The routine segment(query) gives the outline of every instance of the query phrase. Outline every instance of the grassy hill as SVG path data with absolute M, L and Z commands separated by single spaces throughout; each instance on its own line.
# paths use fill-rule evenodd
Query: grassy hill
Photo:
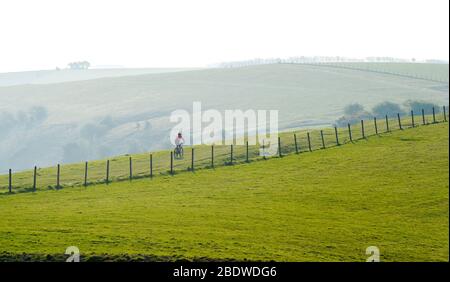
M 344 106 L 352 102 L 358 102 L 368 107 L 385 100 L 401 103 L 409 99 L 426 99 L 439 104 L 444 104 L 448 98 L 448 90 L 437 89 L 442 83 L 392 75 L 368 72 L 331 66 L 313 65 L 275 64 L 232 69 L 207 69 L 184 72 L 158 73 L 44 85 L 26 85 L 0 88 L 0 101 L 4 107 L 19 106 L 23 108 L 33 104 L 49 105 L 50 114 L 48 122 L 58 124 L 76 120 L 102 117 L 109 115 L 117 116 L 142 114 L 147 113 L 150 119 L 160 118 L 178 108 L 192 109 L 192 101 L 202 101 L 203 106 L 220 110 L 239 108 L 244 109 L 253 108 L 270 109 L 274 108 L 280 110 L 282 127 L 299 120 L 314 120 L 313 124 L 328 124 L 341 114 Z M 445 76 L 445 69 L 437 64 L 433 72 Z M 420 71 L 420 63 L 409 69 Z M 155 117 L 148 113 L 160 113 Z
M 0 88 L 0 128 L 4 136 L 0 140 L 0 170 L 4 173 L 7 169 L 22 170 L 31 168 L 35 165 L 42 167 L 63 163 L 99 159 L 119 155 L 165 149 L 169 148 L 168 133 L 174 124 L 169 123 L 170 112 L 179 109 L 192 110 L 192 101 L 201 101 L 204 109 L 215 109 L 222 111 L 229 109 L 270 109 L 279 110 L 279 125 L 281 129 L 303 128 L 315 126 L 328 126 L 343 114 L 343 108 L 349 104 L 357 102 L 369 109 L 377 103 L 388 101 L 401 104 L 408 100 L 426 100 L 441 105 L 448 104 L 448 83 L 374 72 L 331 66 L 276 64 L 232 69 L 207 69 L 167 73 L 158 73 L 41 85 L 22 85 Z M 41 123 L 8 127 L 19 122 L 6 118 L 21 117 L 29 108 L 42 106 L 47 114 Z M 429 71 L 443 77 L 448 71 L 440 65 L 431 65 Z M 409 64 L 410 71 L 421 72 L 422 64 Z M 99 130 L 88 130 L 95 127 Z
M 0 258 L 4 260 L 19 259 L 62 260 L 65 248 L 74 245 L 80 248 L 82 260 L 164 260 L 185 259 L 214 260 L 219 259 L 297 261 L 366 261 L 365 249 L 369 246 L 380 247 L 382 261 L 449 261 L 449 247 L 449 185 L 448 122 L 382 134 L 325 150 L 244 164 L 206 169 L 174 176 L 164 175 L 157 177 L 102 185 L 0 196 Z
M 50 70 L 32 71 L 20 72 L 0 73 L 0 87 L 9 86 L 28 84 L 50 84 L 95 79 L 109 77 L 117 77 L 139 75 L 145 74 L 173 72 L 193 70 L 195 68 L 138 68 L 134 69 L 130 68 L 114 68 L 108 69 L 103 69 L 71 70 L 70 69 Z

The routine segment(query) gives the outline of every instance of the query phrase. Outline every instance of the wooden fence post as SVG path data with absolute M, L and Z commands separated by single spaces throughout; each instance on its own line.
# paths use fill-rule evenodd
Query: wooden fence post
M 435 110 L 434 106 L 432 109 L 433 121 L 433 123 L 436 123 Z
M 263 159 L 266 160 L 265 147 L 265 141 L 263 140 L 262 148 L 263 150 Z
M 295 151 L 297 155 L 299 153 L 297 140 L 296 135 L 294 132 L 294 137 Z
M 171 151 L 170 154 L 170 174 L 173 175 L 173 151 Z
M 56 189 L 59 189 L 60 187 L 60 164 L 57 164 L 57 178 Z
M 211 167 L 214 168 L 214 145 L 212 145 L 211 148 Z
M 322 149 L 325 149 L 326 148 L 325 143 L 323 132 L 323 130 L 320 130 L 322 145 Z
M 310 153 L 312 150 L 312 149 L 310 137 L 310 133 L 308 131 L 307 136 L 308 146 Z
M 447 122 L 446 111 L 445 105 L 444 107 L 443 105 L 443 110 L 444 122 Z
M 377 119 L 378 118 L 374 117 L 374 122 L 375 132 L 377 136 L 378 134 L 378 132 Z
M 399 127 L 401 131 L 403 128 L 402 127 L 400 115 L 398 112 L 397 114 Z
M 110 166 L 110 162 L 111 161 L 107 160 L 106 176 L 106 184 L 109 184 L 109 176 Z
M 350 141 L 353 142 L 351 128 L 350 124 L 348 122 L 348 130 Z
M 12 171 L 13 170 L 9 169 L 9 183 L 8 188 L 10 194 L 12 191 Z
M 336 144 L 338 147 L 340 145 L 338 135 L 338 130 L 336 125 L 334 128 L 335 130 Z
M 247 140 L 246 143 L 246 162 L 249 162 L 249 145 Z
M 424 126 L 426 124 L 425 115 L 424 109 L 421 110 L 422 114 L 422 122 Z
M 129 176 L 130 182 L 133 178 L 132 165 L 132 158 L 130 155 L 129 160 Z
M 150 156 L 150 178 L 153 178 L 153 158 L 151 153 Z
M 36 186 L 37 178 L 37 168 L 38 167 L 34 166 L 33 181 L 33 190 L 36 191 L 36 188 L 37 184 Z
M 414 113 L 412 109 L 411 112 L 411 116 L 412 126 L 414 129 L 415 126 Z
M 192 148 L 191 155 L 191 170 L 194 171 L 194 159 L 195 161 L 194 156 L 194 148 Z
M 282 157 L 281 146 L 281 139 L 282 138 L 278 137 L 278 149 L 279 157 Z
M 88 163 L 86 160 L 85 164 L 84 179 L 84 184 L 85 188 L 87 186 L 88 170 Z
M 230 148 L 230 163 L 232 166 L 233 162 L 233 146 L 231 143 Z
M 386 132 L 389 132 L 390 131 L 389 126 L 389 122 L 388 115 L 385 116 L 386 124 Z
M 365 121 L 361 120 L 361 126 L 362 134 L 362 138 L 365 139 L 365 133 L 364 122 Z

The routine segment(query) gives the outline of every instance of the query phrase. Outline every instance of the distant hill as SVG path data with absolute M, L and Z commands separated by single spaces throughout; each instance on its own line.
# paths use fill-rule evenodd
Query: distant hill
M 346 105 L 357 102 L 369 109 L 379 102 L 388 101 L 401 104 L 410 99 L 425 100 L 441 105 L 448 105 L 448 83 L 343 67 L 287 64 L 273 64 L 230 69 L 208 69 L 147 74 L 86 80 L 53 84 L 40 84 L 0 87 L 0 128 L 2 135 L 0 142 L 0 170 L 31 168 L 34 164 L 44 166 L 87 159 L 97 159 L 120 154 L 143 152 L 170 147 L 168 133 L 174 124 L 169 123 L 169 113 L 180 108 L 192 112 L 192 101 L 201 101 L 204 110 L 212 108 L 222 111 L 228 109 L 279 109 L 280 128 L 285 129 L 332 124 L 342 113 Z M 446 69 L 439 65 L 434 69 L 432 64 L 430 72 L 442 77 Z M 423 71 L 418 64 L 408 64 L 409 71 Z
M 123 68 L 113 68 L 109 69 L 98 69 L 76 70 L 65 69 L 57 70 L 48 70 L 34 71 L 20 72 L 0 73 L 0 87 L 4 86 L 8 86 L 28 84 L 47 84 L 94 79 L 109 77 L 114 77 L 138 75 L 144 74 L 176 72 L 179 71 L 193 70 L 193 68 L 129 68 L 131 69 Z

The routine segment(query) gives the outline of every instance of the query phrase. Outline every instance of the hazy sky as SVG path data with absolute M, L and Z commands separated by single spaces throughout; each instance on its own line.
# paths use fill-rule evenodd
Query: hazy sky
M 69 61 L 88 60 L 93 65 L 121 65 L 127 67 L 195 67 L 223 61 L 251 59 L 255 58 L 321 55 L 334 55 L 355 57 L 376 56 L 389 56 L 405 58 L 433 58 L 449 60 L 449 0 L 330 0 L 289 1 L 239 0 L 160 0 L 156 1 L 116 0 L 0 0 L 0 72 L 42 69 L 52 69 L 58 66 L 64 68 Z

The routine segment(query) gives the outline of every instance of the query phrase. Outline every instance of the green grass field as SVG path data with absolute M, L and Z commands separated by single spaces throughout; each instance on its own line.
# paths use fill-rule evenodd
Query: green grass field
M 74 245 L 80 248 L 81 260 L 246 260 L 307 261 L 366 261 L 365 249 L 369 246 L 379 246 L 382 261 L 449 261 L 449 173 L 448 122 L 385 133 L 344 145 L 310 153 L 292 154 L 285 157 L 183 173 L 173 176 L 162 174 L 152 179 L 147 178 L 90 186 L 0 196 L 0 260 L 63 260 L 65 248 Z

